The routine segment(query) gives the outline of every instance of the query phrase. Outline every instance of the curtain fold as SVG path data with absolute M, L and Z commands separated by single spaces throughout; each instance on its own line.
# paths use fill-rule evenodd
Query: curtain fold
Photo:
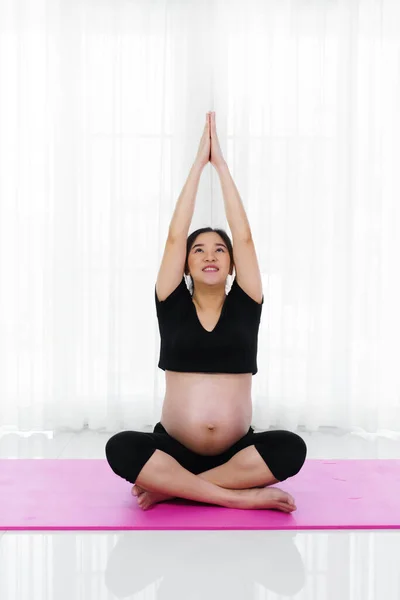
M 91 0 L 19 3 L 1 0 L 0 13 L 0 430 L 82 429 L 107 430 L 151 428 L 159 420 L 165 389 L 164 372 L 157 368 L 160 341 L 154 302 L 154 287 L 174 207 L 195 157 L 207 110 L 215 110 L 220 144 L 244 203 L 255 241 L 265 296 L 259 336 L 258 373 L 253 379 L 253 424 L 256 429 L 340 427 L 361 435 L 400 435 L 399 315 L 400 193 L 400 75 L 400 6 L 393 1 L 223 2 L 95 2 Z M 191 231 L 207 225 L 224 228 L 229 233 L 218 176 L 208 164 L 200 182 Z

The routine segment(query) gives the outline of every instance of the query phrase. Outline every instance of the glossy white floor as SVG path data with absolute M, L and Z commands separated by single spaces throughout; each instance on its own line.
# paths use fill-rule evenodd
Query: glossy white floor
M 0 532 L 0 598 L 6 600 L 77 600 L 127 598 L 138 600 L 222 600 L 273 600 L 284 598 L 327 600 L 370 600 L 374 599 L 397 600 L 400 596 L 400 530 L 385 531 L 296 531 L 282 532 L 256 531 L 170 531 L 90 532 Z M 11 434 L 0 437 L 0 458 L 104 458 L 104 446 L 110 435 L 84 431 L 80 433 L 60 433 L 49 439 L 40 433 L 24 438 Z M 308 445 L 308 458 L 400 458 L 400 441 L 381 438 L 370 441 L 354 435 L 335 433 L 308 434 L 299 432 Z

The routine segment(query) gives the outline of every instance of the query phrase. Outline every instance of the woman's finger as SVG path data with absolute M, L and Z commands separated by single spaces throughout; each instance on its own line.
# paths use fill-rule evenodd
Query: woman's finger
M 211 112 L 213 113 L 210 113 L 210 124 L 211 130 L 214 136 L 216 134 L 215 117 L 215 112 Z

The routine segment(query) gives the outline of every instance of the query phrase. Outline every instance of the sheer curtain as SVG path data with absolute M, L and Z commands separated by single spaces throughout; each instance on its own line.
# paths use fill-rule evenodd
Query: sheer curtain
M 397 435 L 400 431 L 399 318 L 400 194 L 400 5 L 394 1 L 298 1 L 201 2 L 82 0 L 56 2 L 0 0 L 0 427 L 4 430 L 150 429 L 160 417 L 165 387 L 164 372 L 157 368 L 160 342 L 154 300 L 154 287 L 174 207 L 196 154 L 207 110 L 214 110 L 222 149 L 247 211 L 256 246 L 265 297 L 259 335 L 258 374 L 253 377 L 253 424 L 257 429 L 278 428 L 316 430 L 322 426 L 339 427 L 366 435 Z M 191 231 L 203 226 L 223 227 L 229 233 L 218 176 L 210 164 L 203 170 Z

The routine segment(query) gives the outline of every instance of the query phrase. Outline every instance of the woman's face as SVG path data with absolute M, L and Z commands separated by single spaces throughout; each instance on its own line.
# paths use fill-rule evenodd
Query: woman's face
M 206 232 L 197 236 L 189 252 L 188 259 L 188 264 L 189 272 L 194 282 L 198 281 L 207 284 L 225 283 L 227 277 L 230 272 L 230 257 L 228 249 L 224 241 L 218 233 L 214 232 Z M 218 270 L 209 272 L 202 270 L 207 266 L 215 266 Z

